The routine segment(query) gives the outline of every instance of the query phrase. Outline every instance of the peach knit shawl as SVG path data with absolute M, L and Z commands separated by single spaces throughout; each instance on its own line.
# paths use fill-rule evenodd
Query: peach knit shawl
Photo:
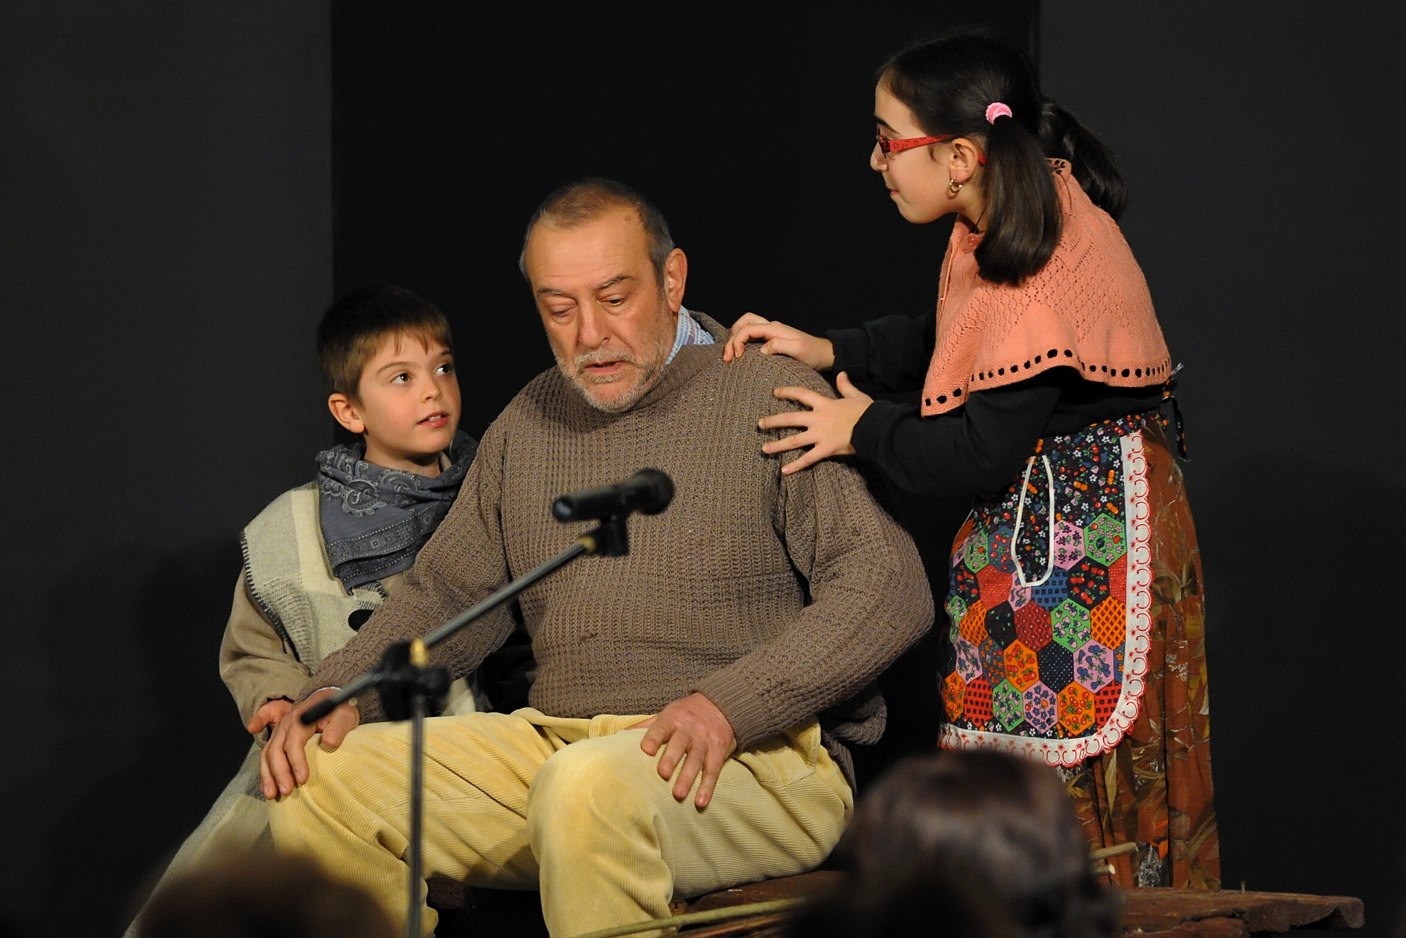
M 1064 213 L 1062 235 L 1047 265 L 1018 285 L 996 284 L 980 278 L 974 252 L 981 238 L 960 218 L 955 222 L 940 276 L 935 350 L 924 385 L 922 411 L 925 416 L 944 413 L 964 404 L 969 393 L 1015 383 L 1057 366 L 1076 367 L 1085 379 L 1114 386 L 1137 387 L 1161 383 L 1171 375 L 1170 358 L 1142 272 L 1114 219 L 1092 203 L 1075 179 L 1067 161 L 1050 160 Z

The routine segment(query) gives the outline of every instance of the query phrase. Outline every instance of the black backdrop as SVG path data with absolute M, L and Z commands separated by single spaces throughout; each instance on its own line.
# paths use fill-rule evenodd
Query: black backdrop
M 312 451 L 331 439 L 309 349 L 317 313 L 337 292 L 389 277 L 433 297 L 453 318 L 465 391 L 465 428 L 476 434 L 549 355 L 515 264 L 523 223 L 547 188 L 594 171 L 635 183 L 661 203 L 692 263 L 687 303 L 726 320 L 750 308 L 815 329 L 930 306 L 945 224 L 913 229 L 895 215 L 867 167 L 871 68 L 911 35 L 955 21 L 956 10 L 911 2 L 827 12 L 797 3 L 726 16 L 704 8 L 510 9 L 490 28 L 463 4 L 437 3 L 55 4 L 10 0 L 0 11 L 0 287 L 5 329 L 3 489 L 8 507 L 5 711 L 13 725 L 0 770 L 4 815 L 0 915 L 17 935 L 117 934 L 134 890 L 196 820 L 237 763 L 245 743 L 213 664 L 237 564 L 236 531 L 275 493 L 310 476 Z M 1145 267 L 1175 356 L 1187 364 L 1182 390 L 1193 450 L 1187 472 L 1206 559 L 1217 794 L 1227 886 L 1362 896 L 1370 935 L 1392 935 L 1406 869 L 1393 669 L 1394 575 L 1406 555 L 1392 531 L 1403 453 L 1386 413 L 1402 340 L 1396 267 L 1403 186 L 1386 130 L 1401 77 L 1402 14 L 1384 4 L 1247 3 L 1152 6 L 1089 0 L 1076 4 L 990 3 L 976 11 L 1037 51 L 1047 88 L 1083 115 L 1119 149 L 1133 192 L 1124 226 Z M 895 731 L 865 763 L 869 771 L 931 737 L 931 648 L 922 645 L 889 676 Z M 939 556 L 961 507 L 937 502 L 900 506 L 929 556 Z

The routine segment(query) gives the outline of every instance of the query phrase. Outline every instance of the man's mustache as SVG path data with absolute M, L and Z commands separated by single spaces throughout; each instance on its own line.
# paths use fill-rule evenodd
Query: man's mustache
M 599 350 L 579 355 L 572 361 L 578 373 L 588 366 L 621 363 L 636 364 L 633 356 L 626 352 L 607 350 Z

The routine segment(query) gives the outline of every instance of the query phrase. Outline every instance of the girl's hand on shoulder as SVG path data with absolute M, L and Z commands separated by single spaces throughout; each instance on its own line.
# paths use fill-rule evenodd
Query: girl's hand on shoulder
M 781 354 L 797 360 L 818 371 L 830 368 L 834 362 L 833 346 L 828 339 L 814 336 L 780 322 L 768 320 L 750 311 L 737 319 L 730 328 L 728 337 L 724 344 L 723 362 L 742 357 L 747 342 L 762 341 L 759 351 L 763 354 Z
M 794 402 L 807 409 L 769 415 L 759 419 L 758 427 L 764 430 L 795 428 L 797 432 L 763 444 L 762 451 L 769 456 L 809 446 L 807 451 L 782 467 L 783 476 L 799 471 L 827 458 L 855 454 L 851 440 L 853 427 L 874 400 L 853 386 L 845 373 L 841 372 L 837 377 L 838 399 L 827 397 L 807 388 L 797 387 L 779 387 L 774 390 L 774 397 Z

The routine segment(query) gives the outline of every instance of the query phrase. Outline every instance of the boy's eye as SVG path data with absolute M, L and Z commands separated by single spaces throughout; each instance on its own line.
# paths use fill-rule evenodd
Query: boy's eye
M 455 370 L 454 363 L 452 362 L 445 362 L 438 366 L 437 371 L 442 374 L 453 374 Z
M 409 373 L 404 371 L 394 374 L 391 379 L 393 383 L 406 383 L 410 378 Z

